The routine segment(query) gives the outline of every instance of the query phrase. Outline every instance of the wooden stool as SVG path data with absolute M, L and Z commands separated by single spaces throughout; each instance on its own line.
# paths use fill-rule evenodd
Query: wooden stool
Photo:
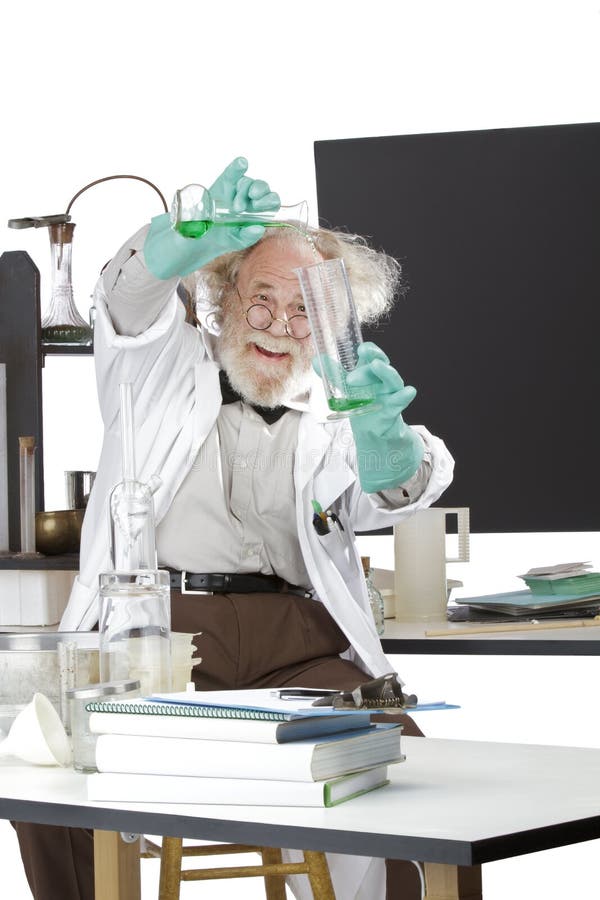
M 292 874 L 307 874 L 315 900 L 336 900 L 324 852 L 304 851 L 304 862 L 294 863 L 283 863 L 281 849 L 239 844 L 219 844 L 184 847 L 181 838 L 164 836 L 161 848 L 146 839 L 146 850 L 141 853 L 142 857 L 160 857 L 159 900 L 179 900 L 181 881 L 188 881 L 259 876 L 264 877 L 267 900 L 286 900 L 284 876 Z M 206 856 L 256 852 L 262 856 L 262 864 L 253 866 L 217 867 L 197 869 L 182 869 L 182 857 L 187 856 Z

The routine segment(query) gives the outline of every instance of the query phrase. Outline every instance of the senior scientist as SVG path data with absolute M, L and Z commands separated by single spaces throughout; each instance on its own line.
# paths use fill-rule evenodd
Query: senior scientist
M 154 497 L 158 563 L 186 576 L 172 575 L 172 630 L 203 634 L 196 640 L 202 660 L 193 675 L 198 690 L 300 685 L 351 690 L 364 681 L 390 671 L 374 625 L 353 531 L 385 528 L 436 501 L 452 479 L 453 461 L 443 442 L 423 427 L 406 425 L 402 414 L 417 392 L 405 384 L 384 353 L 372 343 L 363 343 L 354 377 L 371 385 L 381 400 L 377 409 L 348 420 L 327 421 L 328 409 L 319 376 L 312 368 L 313 344 L 295 268 L 336 257 L 343 257 L 361 321 L 374 321 L 391 308 L 401 275 L 398 263 L 357 236 L 324 229 L 309 229 L 309 237 L 293 228 L 236 227 L 214 228 L 198 239 L 184 238 L 172 229 L 166 213 L 131 237 L 104 269 L 96 290 L 95 351 L 99 397 L 105 429 L 104 443 L 82 533 L 81 568 L 60 626 L 62 630 L 92 629 L 98 618 L 98 574 L 110 570 L 107 502 L 111 490 L 120 479 L 119 383 L 132 383 L 138 480 L 161 479 Z M 92 834 L 83 830 L 21 824 L 16 826 L 28 880 L 36 900 L 94 900 Z M 386 896 L 385 861 L 330 854 L 330 869 L 337 900 L 378 900 Z M 248 178 L 246 159 L 238 157 L 223 172 L 209 190 L 218 204 L 233 211 L 278 209 L 279 198 L 264 181 Z M 396 863 L 388 868 L 387 897 L 410 899 L 421 894 L 411 863 Z M 313 498 L 338 517 L 344 532 L 319 535 L 313 526 Z M 191 284 L 197 297 L 198 324 L 190 324 L 182 298 Z M 289 884 L 297 897 L 311 896 L 307 879 L 294 875 Z M 406 734 L 420 734 L 414 722 L 403 716 Z

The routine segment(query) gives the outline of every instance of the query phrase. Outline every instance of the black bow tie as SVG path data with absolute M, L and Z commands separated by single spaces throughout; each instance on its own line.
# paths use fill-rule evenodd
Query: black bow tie
M 235 389 L 231 385 L 225 372 L 221 369 L 219 376 L 223 404 L 227 404 L 239 401 L 247 403 Z M 260 415 L 267 424 L 272 424 L 275 422 L 288 411 L 288 407 L 280 406 L 270 408 L 251 404 L 248 404 Z

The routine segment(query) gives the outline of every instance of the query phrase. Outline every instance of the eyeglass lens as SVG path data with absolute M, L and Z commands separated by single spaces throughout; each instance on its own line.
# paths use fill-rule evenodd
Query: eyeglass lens
M 246 312 L 246 320 L 251 327 L 257 330 L 267 330 L 275 320 L 283 322 L 288 335 L 297 339 L 302 339 L 306 337 L 310 334 L 310 325 L 307 316 L 301 314 L 293 316 L 285 320 L 274 317 L 268 307 L 261 304 L 252 304 Z

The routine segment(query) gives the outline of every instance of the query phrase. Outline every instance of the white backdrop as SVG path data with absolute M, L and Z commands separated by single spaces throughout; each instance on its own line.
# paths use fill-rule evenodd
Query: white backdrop
M 132 0 L 91 5 L 79 2 L 30 0 L 27 4 L 12 3 L 3 15 L 0 66 L 2 89 L 2 164 L 0 168 L 0 250 L 27 250 L 42 271 L 42 303 L 47 299 L 49 254 L 47 230 L 11 231 L 4 226 L 8 218 L 62 212 L 78 189 L 96 178 L 119 173 L 138 174 L 155 182 L 167 197 L 188 181 L 210 182 L 235 155 L 248 156 L 251 174 L 268 179 L 286 203 L 308 199 L 313 222 L 317 216 L 313 153 L 314 140 L 379 135 L 600 121 L 599 62 L 600 0 L 370 0 L 307 0 L 297 5 L 268 0 L 215 2 Z M 595 699 L 596 660 L 413 657 L 394 661 L 413 690 L 431 696 L 442 683 L 467 712 L 431 718 L 422 723 L 431 735 L 600 745 Z M 64 507 L 63 470 L 95 468 L 101 437 L 91 359 L 50 359 L 44 373 L 46 508 Z M 84 316 L 99 269 L 128 234 L 161 209 L 155 194 L 141 183 L 120 181 L 97 186 L 75 202 L 74 284 L 77 303 Z M 549 900 L 586 892 L 584 885 L 593 876 L 596 844 L 490 865 L 485 870 L 486 898 L 542 896 Z M 1 825 L 0 859 L 6 872 L 14 871 L 13 897 L 28 895 L 20 877 L 10 828 Z M 550 562 L 579 558 L 579 544 L 553 541 Z M 543 554 L 545 539 L 530 537 L 532 566 Z M 494 590 L 494 559 L 489 559 L 490 590 Z

